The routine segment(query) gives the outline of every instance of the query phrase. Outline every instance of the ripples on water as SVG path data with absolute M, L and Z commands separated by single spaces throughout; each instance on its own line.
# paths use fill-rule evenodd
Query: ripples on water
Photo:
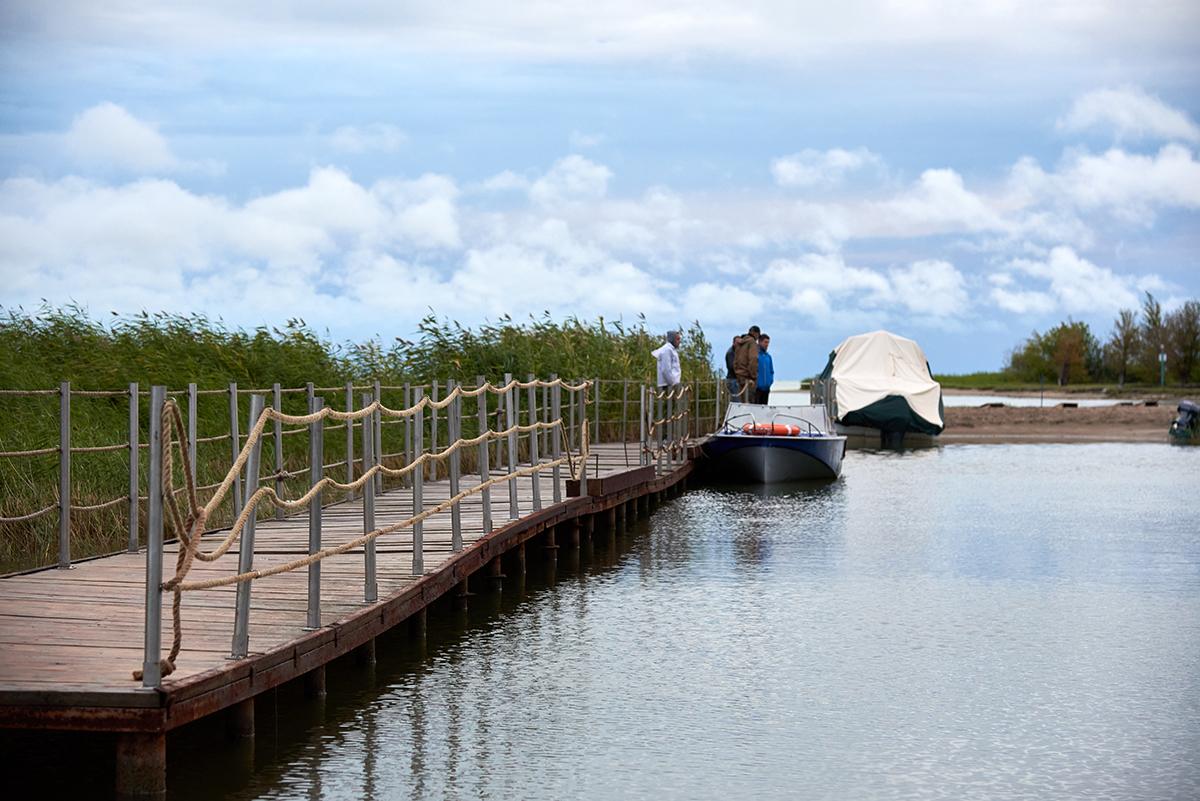
M 953 446 L 904 454 L 849 452 L 841 482 L 776 488 L 708 487 L 669 502 L 607 554 L 600 542 L 578 571 L 560 562 L 556 582 L 531 574 L 522 598 L 510 581 L 502 601 L 481 593 L 468 614 L 432 616 L 427 657 L 401 637 L 383 644 L 374 674 L 346 667 L 330 673 L 330 697 L 324 706 L 280 693 L 277 712 L 261 702 L 254 773 L 194 768 L 188 758 L 229 765 L 230 753 L 193 733 L 172 741 L 172 797 L 301 798 L 665 799 L 710 798 L 1154 799 L 1200 797 L 1200 507 L 1195 490 L 1200 449 L 1123 445 Z

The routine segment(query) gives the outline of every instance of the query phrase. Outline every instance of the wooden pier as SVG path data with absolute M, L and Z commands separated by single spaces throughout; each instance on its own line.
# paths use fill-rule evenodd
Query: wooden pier
M 453 550 L 449 512 L 423 521 L 423 574 L 414 575 L 412 532 L 383 536 L 373 542 L 378 601 L 364 600 L 364 547 L 323 559 L 320 563 L 319 627 L 311 628 L 308 571 L 302 569 L 254 579 L 248 619 L 248 655 L 231 659 L 237 584 L 184 593 L 181 611 L 183 642 L 175 670 L 151 688 L 132 678 L 142 665 L 148 560 L 146 549 L 77 562 L 68 570 L 52 568 L 0 578 L 0 727 L 116 733 L 117 794 L 121 797 L 160 797 L 166 789 L 166 732 L 201 718 L 224 711 L 242 736 L 254 734 L 253 697 L 285 682 L 302 678 L 312 693 L 323 693 L 326 663 L 353 652 L 361 659 L 373 660 L 375 637 L 408 620 L 423 625 L 426 607 L 448 593 L 465 591 L 473 577 L 523 570 L 525 558 L 553 558 L 557 548 L 577 547 L 586 532 L 616 530 L 649 509 L 649 502 L 682 488 L 692 471 L 694 451 L 684 444 L 673 462 L 639 465 L 642 442 L 592 444 L 583 495 L 578 481 L 562 480 L 556 504 L 554 480 L 549 471 L 514 479 L 515 495 L 502 483 L 490 493 L 491 532 L 485 530 L 481 493 L 459 501 L 462 550 Z M 254 567 L 261 570 L 309 554 L 308 512 L 277 520 L 258 519 L 254 535 Z M 323 548 L 347 542 L 364 534 L 364 499 L 358 498 L 321 508 Z M 414 515 L 413 492 L 397 489 L 372 497 L 379 527 Z M 195 563 L 188 581 L 230 575 L 229 560 L 238 560 L 237 544 L 223 561 Z M 432 508 L 452 497 L 449 480 L 423 481 L 422 508 Z M 160 635 L 165 644 L 174 636 L 166 593 Z M 459 476 L 459 493 L 479 485 L 480 476 Z M 164 545 L 165 563 L 173 564 L 179 543 Z M 209 547 L 224 535 L 221 531 L 206 533 L 201 547 Z M 535 510 L 535 481 L 542 508 Z

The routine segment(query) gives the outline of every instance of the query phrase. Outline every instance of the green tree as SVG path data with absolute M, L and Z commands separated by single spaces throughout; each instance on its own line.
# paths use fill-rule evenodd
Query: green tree
M 1141 352 L 1138 361 L 1143 376 L 1146 380 L 1156 383 L 1159 375 L 1159 354 L 1166 351 L 1168 339 L 1161 305 L 1148 290 L 1142 305 L 1142 323 L 1140 332 Z
M 1200 379 L 1200 319 L 1200 301 L 1189 300 L 1178 309 L 1168 315 L 1165 321 L 1166 337 L 1168 344 L 1169 366 L 1180 381 L 1185 383 Z
M 1042 334 L 1035 331 L 1023 344 L 1010 355 L 1009 372 L 1024 381 L 1053 380 L 1060 385 L 1083 382 L 1099 377 L 1102 364 L 1100 345 L 1085 322 L 1068 320 Z
M 1140 346 L 1140 335 L 1136 310 L 1122 309 L 1115 320 L 1112 332 L 1104 350 L 1105 361 L 1116 376 L 1120 385 L 1124 385 L 1129 373 L 1129 369 L 1138 355 Z

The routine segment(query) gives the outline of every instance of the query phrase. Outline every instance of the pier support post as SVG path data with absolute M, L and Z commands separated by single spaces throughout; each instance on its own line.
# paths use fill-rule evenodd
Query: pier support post
M 583 518 L 583 525 L 584 535 L 590 540 L 594 535 L 595 531 L 596 515 L 588 515 Z
M 569 533 L 569 545 L 574 549 L 579 549 L 581 544 L 582 532 L 582 524 L 580 518 L 573 518 L 570 524 Z
M 355 662 L 361 667 L 373 666 L 376 662 L 376 639 L 373 637 L 354 650 Z
M 409 619 L 409 634 L 414 639 L 424 642 L 427 634 L 427 608 L 422 608 L 413 614 Z
M 308 672 L 304 677 L 305 694 L 312 698 L 323 698 L 327 695 L 326 684 L 326 667 L 321 665 Z
M 255 734 L 255 705 L 254 698 L 250 697 L 233 705 L 227 710 L 226 729 L 228 736 L 232 739 L 254 738 Z
M 547 526 L 545 534 L 545 540 L 544 551 L 547 558 L 555 558 L 558 547 L 556 540 L 556 526 Z
M 617 529 L 619 533 L 624 533 L 627 529 L 627 506 L 626 502 L 620 502 L 615 508 Z
M 497 593 L 503 592 L 503 579 L 506 577 L 502 570 L 502 566 L 501 557 L 497 556 L 489 561 L 489 571 L 488 575 L 492 590 Z
M 118 735 L 116 743 L 116 794 L 119 799 L 164 799 L 166 795 L 166 736 L 164 732 L 152 733 L 123 733 Z
M 617 506 L 613 506 L 606 510 L 606 523 L 607 529 L 611 532 L 616 532 L 617 528 L 618 520 Z

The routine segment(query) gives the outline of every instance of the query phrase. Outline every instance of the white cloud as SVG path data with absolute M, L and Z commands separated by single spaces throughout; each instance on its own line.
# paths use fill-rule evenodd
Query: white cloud
M 963 275 L 949 262 L 937 260 L 922 260 L 904 267 L 889 269 L 888 274 L 892 288 L 892 294 L 909 312 L 936 317 L 951 317 L 963 314 L 970 304 Z
M 1038 291 L 1010 290 L 1003 286 L 996 286 L 991 291 L 990 296 L 993 302 L 1002 310 L 1021 315 L 1029 315 L 1034 316 L 1047 314 L 1054 310 L 1056 306 L 1055 300 L 1049 293 Z
M 568 139 L 570 147 L 574 150 L 579 150 L 586 149 L 598 146 L 604 142 L 605 138 L 603 134 L 586 133 L 578 130 L 573 130 L 570 134 Z
M 608 167 L 591 161 L 579 155 L 573 154 L 558 160 L 549 171 L 532 184 L 529 191 L 530 196 L 537 204 L 548 207 L 566 203 L 599 199 L 605 196 L 612 173 Z
M 848 266 L 840 254 L 806 254 L 796 259 L 776 259 L 761 273 L 756 283 L 759 291 L 768 292 L 786 307 L 814 317 L 830 312 L 834 300 L 844 300 L 856 306 L 872 306 L 885 299 L 890 289 L 887 278 L 872 270 Z
M 839 183 L 848 173 L 868 167 L 878 168 L 883 165 L 881 157 L 862 147 L 852 150 L 836 148 L 825 151 L 806 149 L 798 153 L 776 159 L 772 162 L 771 170 L 777 185 L 788 187 L 809 187 Z
M 1184 112 L 1165 103 L 1160 99 L 1137 87 L 1127 86 L 1091 91 L 1079 97 L 1065 116 L 1058 121 L 1057 128 L 1067 132 L 1081 132 L 1094 129 L 1111 130 L 1120 140 L 1161 139 L 1200 142 L 1200 127 Z
M 1045 260 L 1015 259 L 1008 264 L 1009 271 L 1043 281 L 1044 288 L 1029 290 L 1006 288 L 1014 284 L 1012 275 L 999 279 L 993 279 L 992 299 L 1004 309 L 1019 313 L 1045 313 L 1054 308 L 1073 314 L 1088 314 L 1111 313 L 1123 308 L 1136 308 L 1139 302 L 1137 278 L 1117 274 L 1108 268 L 1099 266 L 1080 256 L 1072 248 L 1062 246 L 1053 248 Z M 1155 283 L 1162 281 L 1156 276 L 1151 276 Z
M 730 324 L 747 325 L 750 318 L 760 314 L 764 307 L 763 295 L 735 285 L 701 282 L 688 287 L 685 291 L 682 300 L 682 313 L 688 320 L 702 320 L 706 324 Z
M 383 123 L 373 123 L 362 127 L 350 126 L 341 126 L 334 130 L 329 139 L 331 147 L 338 152 L 353 154 L 361 154 L 373 152 L 386 153 L 394 153 L 400 150 L 408 140 L 406 134 L 396 126 Z
M 64 138 L 64 145 L 69 155 L 82 165 L 109 170 L 129 171 L 140 174 L 169 172 L 180 168 L 180 162 L 173 154 L 165 138 L 152 126 L 136 118 L 122 107 L 110 102 L 104 102 L 88 109 L 75 117 Z
M 510 170 L 505 170 L 488 178 L 479 185 L 480 189 L 489 192 L 520 191 L 528 191 L 531 182 L 526 178 Z

